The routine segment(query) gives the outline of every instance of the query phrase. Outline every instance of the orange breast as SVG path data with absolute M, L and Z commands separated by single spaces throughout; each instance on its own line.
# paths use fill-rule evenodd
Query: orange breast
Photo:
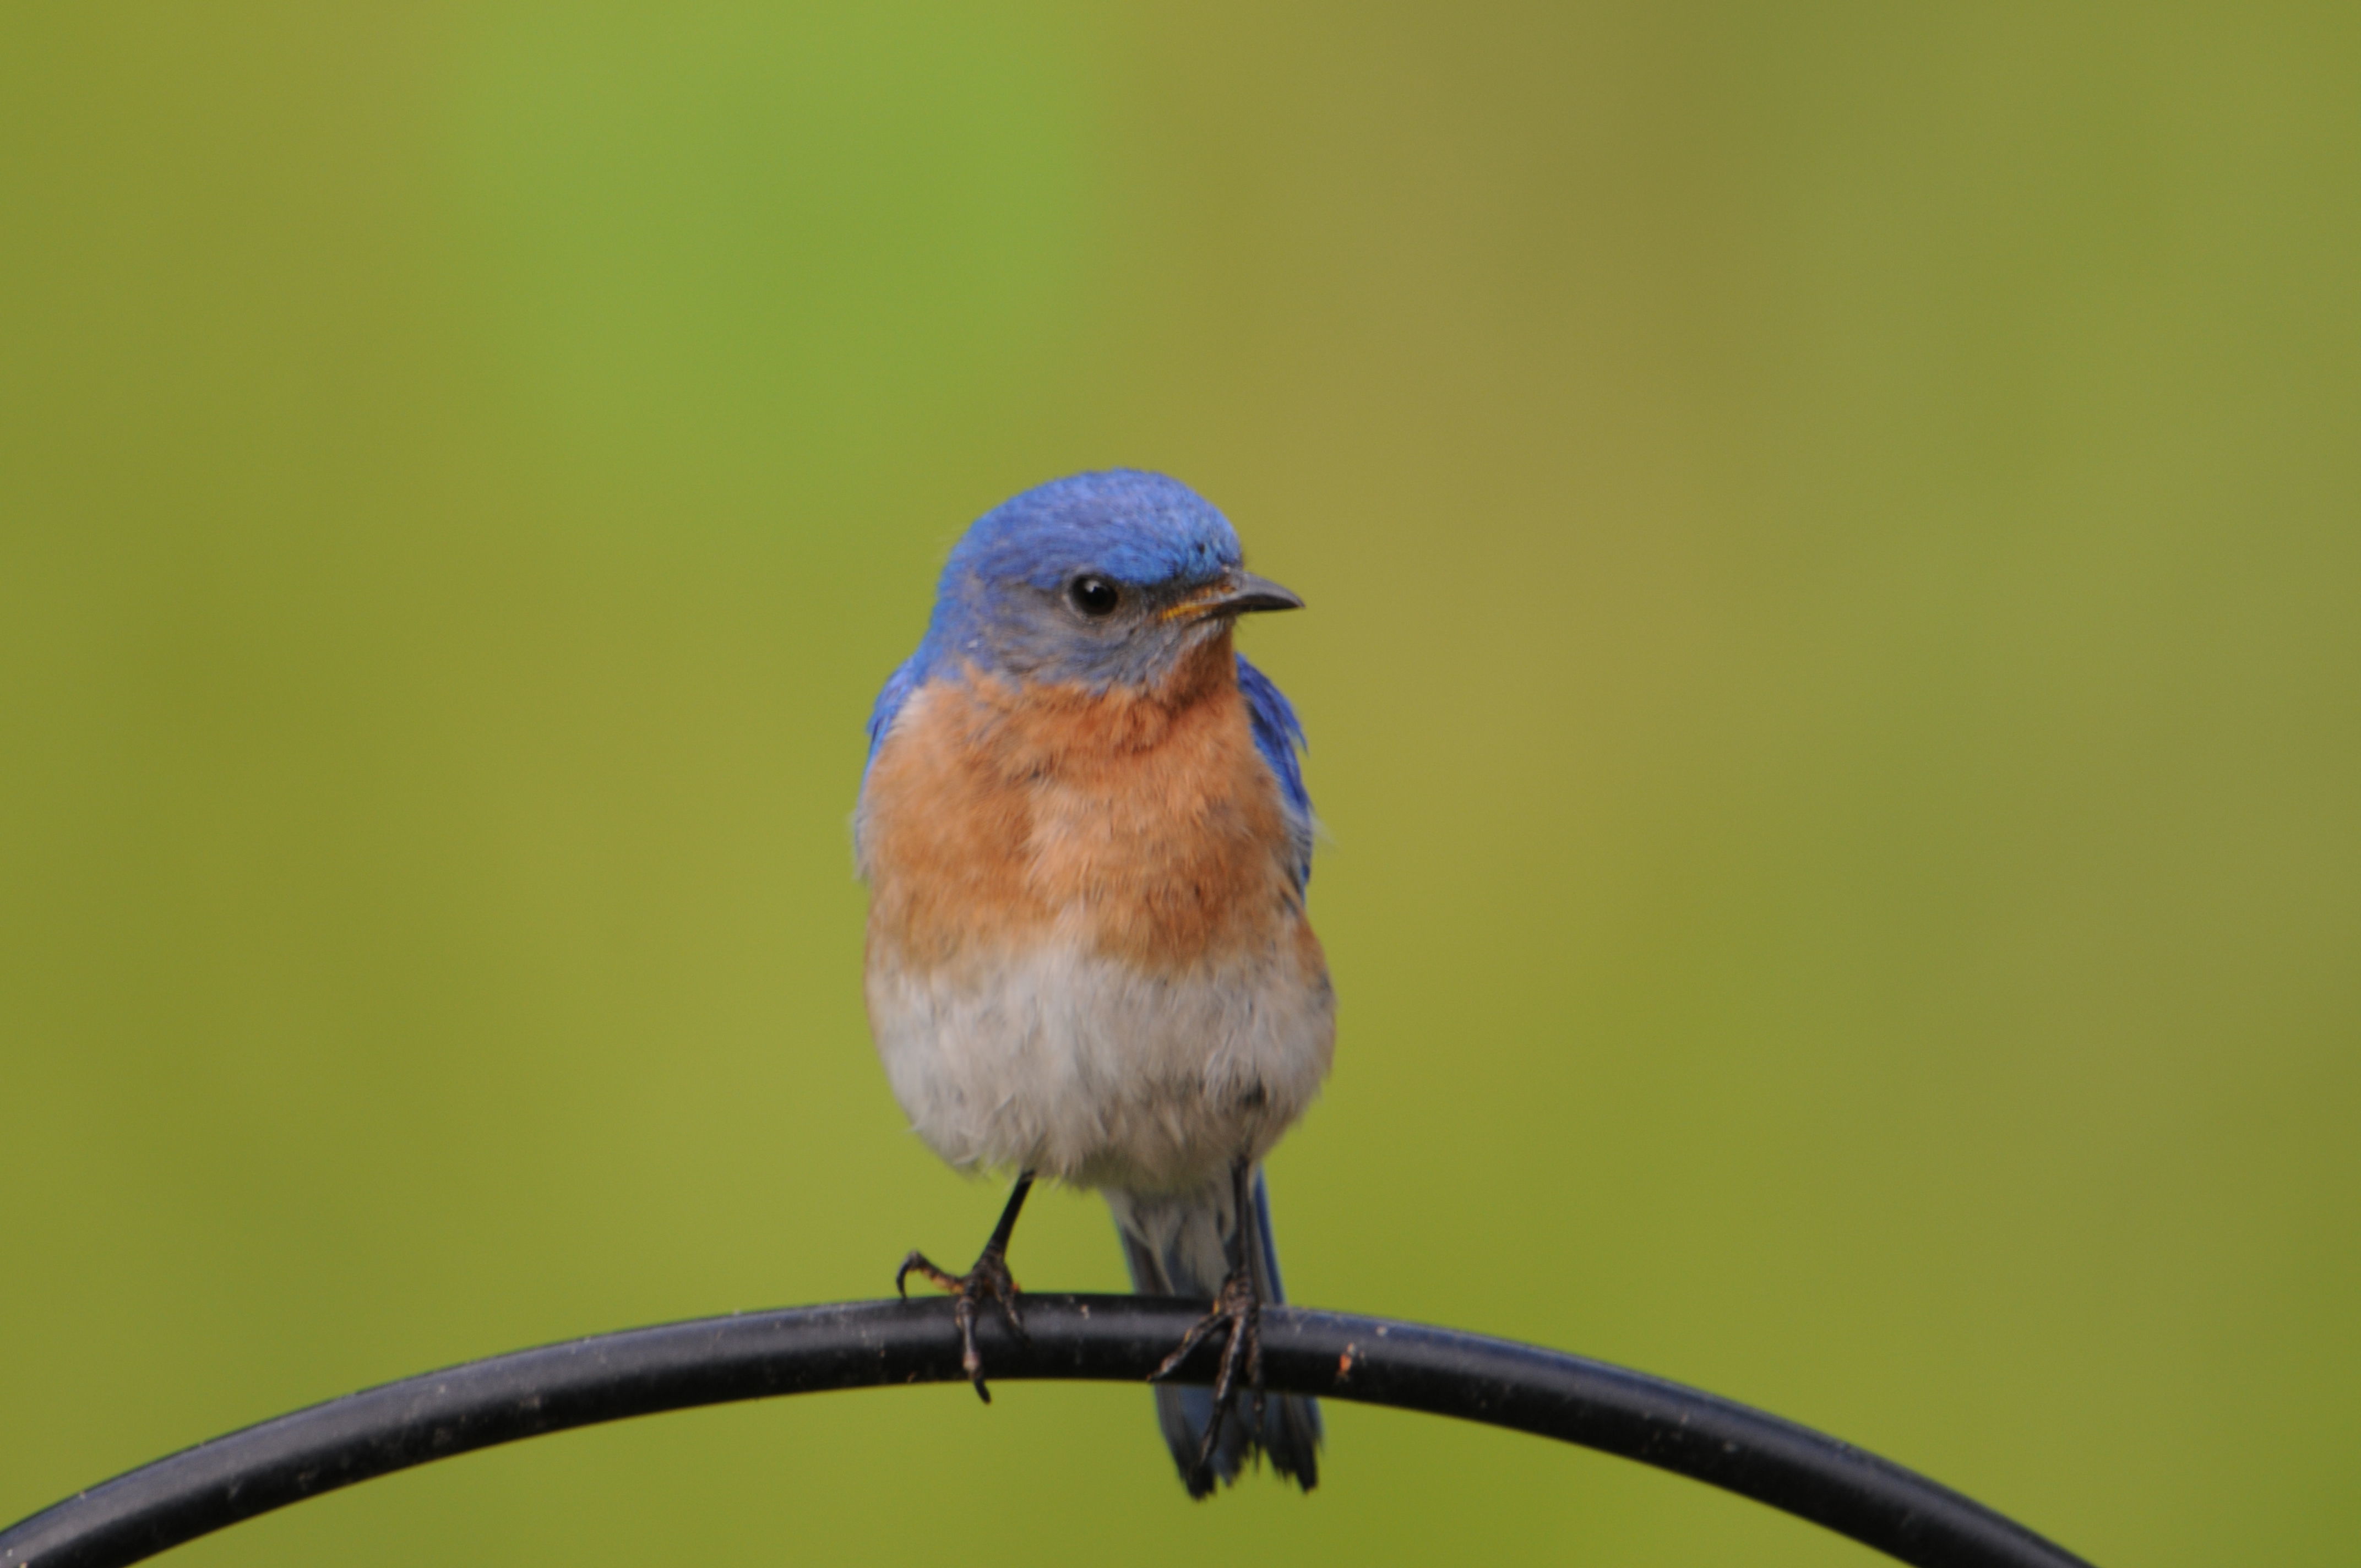
M 1012 944 L 1066 938 L 1157 972 L 1175 972 L 1255 947 L 1288 948 L 1316 972 L 1323 967 L 1290 874 L 1287 823 L 1276 780 L 1256 749 L 1227 636 L 1210 641 L 1156 691 L 1095 694 L 1071 686 L 1015 686 L 972 670 L 915 692 L 872 762 L 859 819 L 863 868 L 872 884 L 871 954 L 926 970 L 984 960 Z

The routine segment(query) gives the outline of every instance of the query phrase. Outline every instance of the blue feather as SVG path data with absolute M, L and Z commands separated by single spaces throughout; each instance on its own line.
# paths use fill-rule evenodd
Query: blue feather
M 868 762 L 873 762 L 878 749 L 907 698 L 923 683 L 927 650 L 923 647 L 895 670 L 879 693 L 867 723 Z
M 1038 589 L 1057 588 L 1070 573 L 1082 565 L 1134 584 L 1210 579 L 1240 564 L 1241 553 L 1237 535 L 1221 513 L 1188 487 L 1165 476 L 1137 470 L 1118 469 L 1075 475 L 1042 485 L 1005 501 L 975 521 L 953 550 L 940 583 L 943 599 L 955 599 L 968 584 L 1021 581 Z
M 1312 848 L 1312 805 L 1302 775 L 1298 752 L 1308 746 L 1301 723 L 1290 701 L 1274 683 L 1241 655 L 1236 659 L 1239 686 L 1248 707 L 1253 736 L 1259 752 L 1274 772 L 1290 813 L 1297 886 L 1309 887 Z

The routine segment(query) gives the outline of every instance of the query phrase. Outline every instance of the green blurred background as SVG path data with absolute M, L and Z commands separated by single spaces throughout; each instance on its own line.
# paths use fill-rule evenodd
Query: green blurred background
M 1312 901 L 1344 1002 L 1335 1078 L 1273 1166 L 1289 1278 L 1300 1300 L 1459 1324 L 1624 1361 L 1824 1426 L 1988 1500 L 2103 1563 L 2349 1563 L 2361 1548 L 2361 14 L 2349 7 L 1269 6 L 11 4 L 0 27 L 0 1518 L 221 1431 L 369 1383 L 523 1344 L 668 1318 L 881 1293 L 904 1249 L 971 1250 L 1001 1193 L 950 1176 L 904 1130 L 865 1041 L 848 827 L 872 693 L 918 634 L 939 559 L 967 519 L 1040 478 L 1121 462 L 1199 486 L 1312 609 L 1246 634 L 1306 715 L 1327 844 Z M 1336 1407 L 1322 1490 L 1185 1502 L 1137 1389 L 1010 1386 L 988 1411 L 958 1387 L 824 1398 L 669 1417 L 516 1446 L 343 1492 L 187 1549 L 189 1563 L 1269 1561 L 1843 1564 L 1872 1555 L 1795 1520 L 1621 1462 L 1433 1420 Z M 1116 1288 L 1120 1257 L 1098 1201 L 1056 1194 L 1029 1214 L 1015 1263 L 1035 1288 Z

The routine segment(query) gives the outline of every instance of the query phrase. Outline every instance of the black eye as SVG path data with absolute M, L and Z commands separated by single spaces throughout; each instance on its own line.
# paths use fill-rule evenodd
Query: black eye
M 1115 584 L 1099 576 L 1083 576 L 1074 580 L 1069 589 L 1070 599 L 1082 613 L 1093 618 L 1102 618 L 1113 613 L 1121 603 L 1121 593 Z

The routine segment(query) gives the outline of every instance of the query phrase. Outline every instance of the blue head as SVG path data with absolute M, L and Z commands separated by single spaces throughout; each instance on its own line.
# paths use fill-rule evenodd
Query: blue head
M 931 665 L 968 663 L 1004 677 L 1092 686 L 1155 685 L 1194 647 L 1220 636 L 1239 613 L 1300 607 L 1294 594 L 1243 571 L 1238 539 L 1226 519 L 1178 480 L 1137 470 L 1113 470 L 1053 480 L 1006 501 L 973 523 L 948 559 L 919 663 Z

